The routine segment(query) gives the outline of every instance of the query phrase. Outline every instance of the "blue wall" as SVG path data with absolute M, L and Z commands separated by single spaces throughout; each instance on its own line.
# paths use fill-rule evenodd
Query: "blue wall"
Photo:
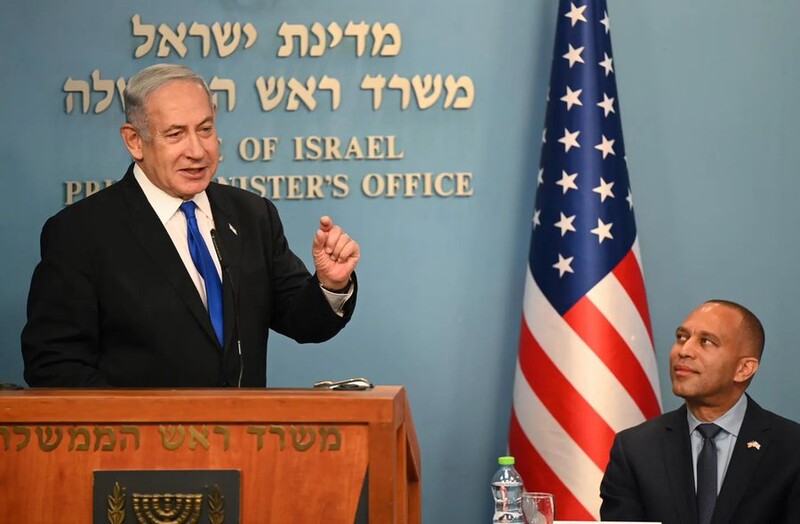
M 358 271 L 362 288 L 357 313 L 348 329 L 328 344 L 305 348 L 277 336 L 272 339 L 269 361 L 269 385 L 301 387 L 320 379 L 364 375 L 381 384 L 404 384 L 408 389 L 423 456 L 423 521 L 483 523 L 491 517 L 488 484 L 496 458 L 505 448 L 530 222 L 556 14 L 555 1 L 378 1 L 176 0 L 171 2 L 7 0 L 0 8 L 1 79 L 0 136 L 1 204 L 0 379 L 22 382 L 19 340 L 29 279 L 38 257 L 38 233 L 45 219 L 64 205 L 66 181 L 119 179 L 129 160 L 116 132 L 122 118 L 118 97 L 109 109 L 97 114 L 65 110 L 64 81 L 69 77 L 91 82 L 91 72 L 99 68 L 102 78 L 126 77 L 156 60 L 155 48 L 138 60 L 132 55 L 143 39 L 132 34 L 131 16 L 152 24 L 251 22 L 258 31 L 257 43 L 221 59 L 214 51 L 203 59 L 198 42 L 187 40 L 187 56 L 167 58 L 193 66 L 204 76 L 236 79 L 237 99 L 234 111 L 220 110 L 219 126 L 225 157 L 218 174 L 223 177 L 280 174 L 348 174 L 352 192 L 345 198 L 276 200 L 294 250 L 310 263 L 310 241 L 318 215 L 329 213 L 360 241 L 364 255 Z M 763 406 L 800 420 L 796 381 L 800 368 L 793 333 L 797 276 L 800 179 L 794 171 L 799 152 L 794 145 L 800 110 L 795 91 L 800 84 L 798 3 L 737 0 L 646 2 L 609 0 L 615 67 L 665 408 L 676 406 L 664 364 L 674 330 L 687 311 L 707 297 L 731 298 L 749 306 L 763 319 L 767 332 L 766 358 L 750 391 Z M 403 36 L 398 56 L 357 57 L 352 42 L 345 42 L 317 57 L 277 58 L 280 23 L 303 23 L 396 22 Z M 402 108 L 397 93 L 386 94 L 379 110 L 358 86 L 365 74 L 409 76 L 430 74 L 468 76 L 474 85 L 475 100 L 467 110 Z M 369 198 L 358 185 L 366 173 L 471 171 L 471 197 Z M 403 160 L 293 161 L 288 139 L 304 135 L 341 136 L 394 135 L 406 155 Z M 342 103 L 333 111 L 326 96 L 315 111 L 261 111 L 253 81 L 257 76 L 320 77 L 326 74 L 341 81 Z M 282 142 L 274 161 L 249 163 L 238 157 L 236 143 L 244 137 L 280 136 Z M 93 94 L 92 108 L 103 96 Z

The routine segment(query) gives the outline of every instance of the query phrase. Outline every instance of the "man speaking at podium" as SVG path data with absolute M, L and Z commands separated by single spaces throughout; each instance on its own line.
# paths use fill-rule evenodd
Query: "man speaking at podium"
M 53 215 L 45 224 L 41 238 L 41 259 L 33 274 L 28 301 L 28 319 L 21 336 L 25 379 L 30 386 L 125 387 L 164 387 L 265 386 L 268 330 L 272 329 L 299 342 L 322 342 L 334 336 L 349 321 L 355 305 L 356 285 L 354 270 L 360 255 L 359 245 L 327 217 L 322 217 L 312 242 L 314 276 L 289 248 L 277 210 L 271 202 L 241 189 L 210 183 L 220 162 L 213 101 L 204 79 L 181 65 L 159 64 L 145 68 L 130 79 L 124 95 L 126 120 L 119 132 L 134 161 L 121 181 Z

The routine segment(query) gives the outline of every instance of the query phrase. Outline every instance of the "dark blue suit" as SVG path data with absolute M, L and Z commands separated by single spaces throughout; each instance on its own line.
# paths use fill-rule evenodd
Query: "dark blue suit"
M 686 410 L 686 406 L 619 433 L 614 440 L 608 465 L 601 486 L 601 516 L 603 520 L 621 520 L 659 521 L 665 524 L 696 524 L 697 516 L 692 457 Z M 800 425 L 763 409 L 748 397 L 747 409 L 716 504 L 712 522 L 718 524 L 800 524 Z
M 131 167 L 121 181 L 59 212 L 44 225 L 41 241 L 42 258 L 33 275 L 28 302 L 28 321 L 22 333 L 22 350 L 25 363 L 25 378 L 30 386 L 58 386 L 210 387 L 236 384 L 239 372 L 233 299 L 237 301 L 239 337 L 243 348 L 243 386 L 265 386 L 268 330 L 272 329 L 300 342 L 326 341 L 344 327 L 353 312 L 355 296 L 346 302 L 344 319 L 333 313 L 316 280 L 289 248 L 274 204 L 247 191 L 214 183 L 206 188 L 221 249 L 232 278 L 223 278 L 224 312 L 224 347 L 217 341 L 207 311 L 170 238 L 135 179 Z

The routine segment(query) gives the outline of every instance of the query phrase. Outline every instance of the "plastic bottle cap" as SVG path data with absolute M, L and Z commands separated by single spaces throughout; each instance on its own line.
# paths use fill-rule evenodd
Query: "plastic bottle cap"
M 513 465 L 515 464 L 515 460 L 513 456 L 500 456 L 498 459 L 498 464 L 501 465 Z

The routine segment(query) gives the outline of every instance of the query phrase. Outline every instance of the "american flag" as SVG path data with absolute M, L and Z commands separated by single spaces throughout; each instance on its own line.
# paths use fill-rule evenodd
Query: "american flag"
M 575 520 L 599 519 L 599 487 L 615 433 L 661 413 L 659 385 L 624 149 L 606 0 L 561 1 L 559 9 L 537 188 L 510 425 L 509 448 L 528 491 L 550 491 L 555 497 L 557 518 Z

